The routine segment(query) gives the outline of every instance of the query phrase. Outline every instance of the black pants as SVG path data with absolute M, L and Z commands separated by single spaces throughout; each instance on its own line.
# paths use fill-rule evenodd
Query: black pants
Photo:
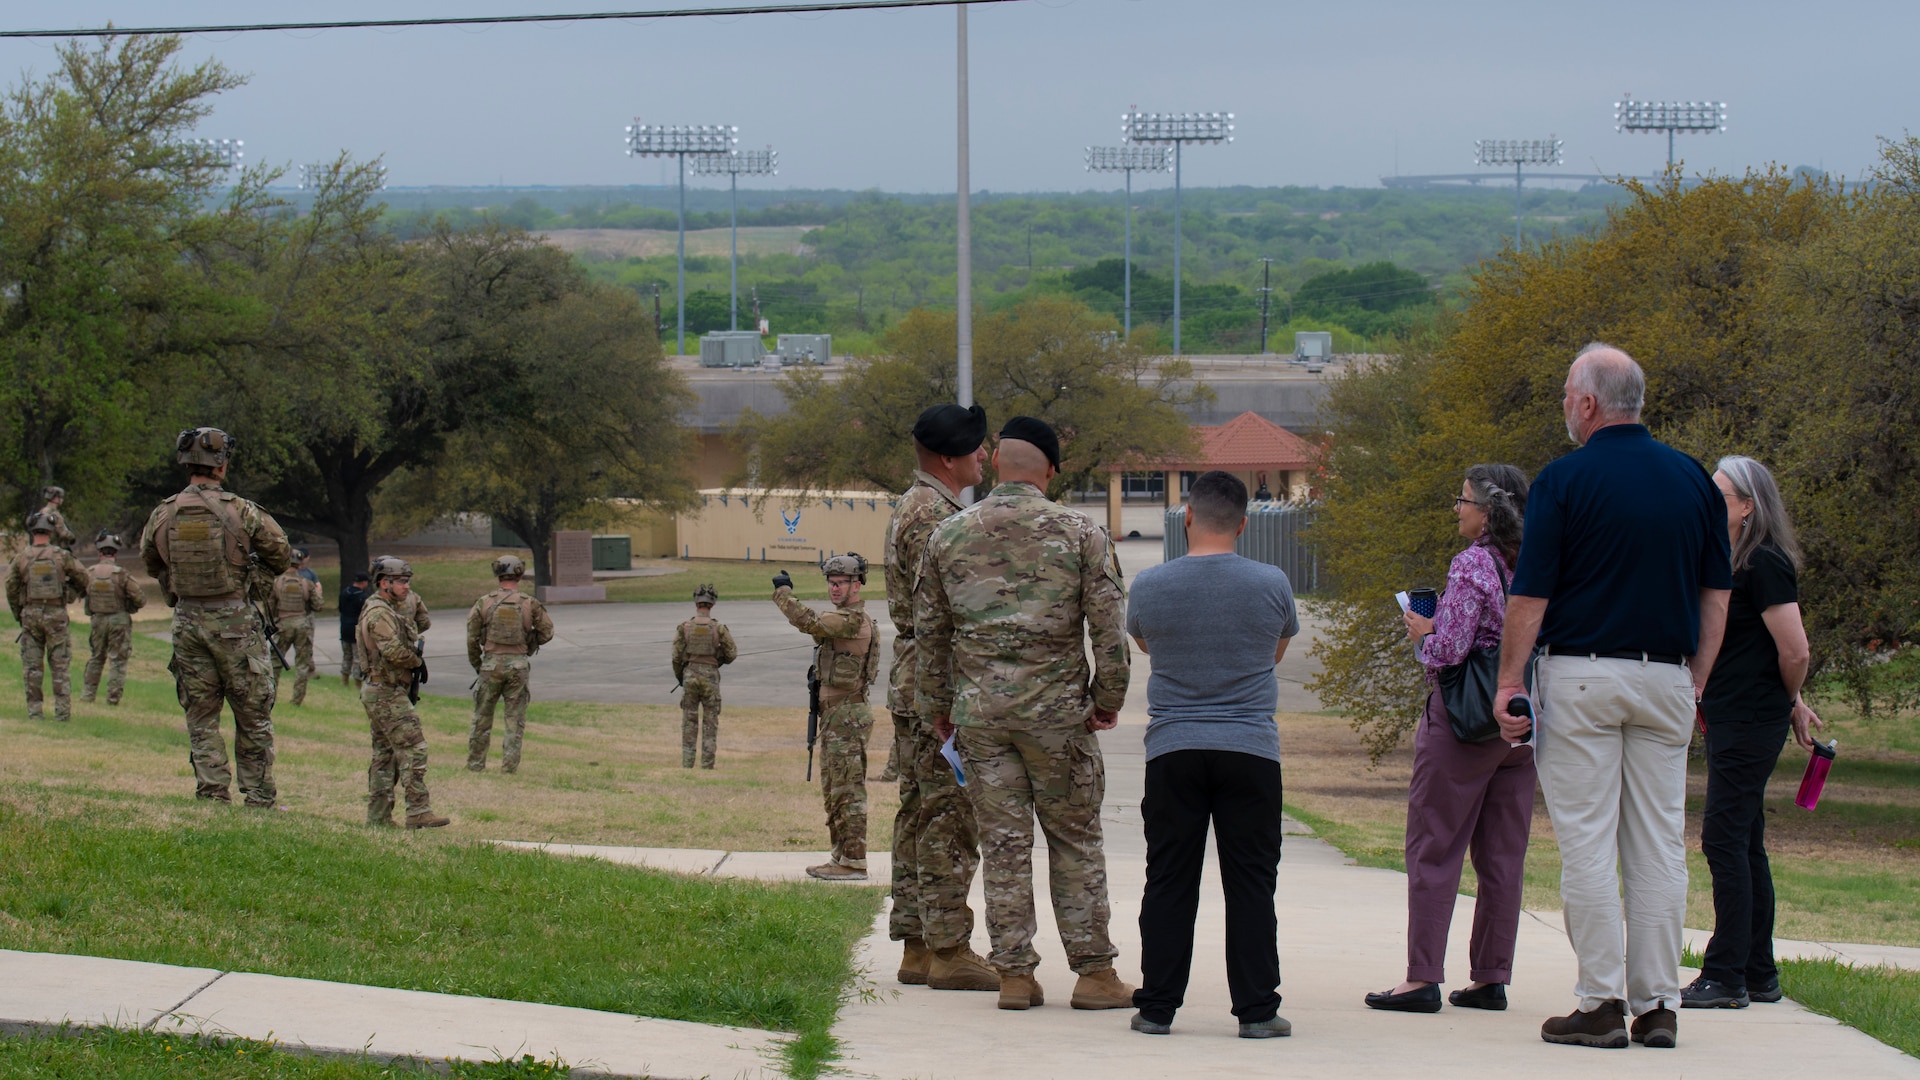
M 1701 845 L 1711 873 L 1716 925 L 1702 961 L 1702 975 L 1733 988 L 1760 988 L 1777 978 L 1772 945 L 1776 901 L 1765 846 L 1763 796 L 1790 729 L 1788 714 L 1777 718 L 1709 717 L 1706 741 L 1708 772 Z
M 1147 1019 L 1168 1024 L 1183 1002 L 1192 962 L 1194 930 L 1209 821 L 1213 825 L 1226 909 L 1225 961 L 1234 1014 L 1241 1023 L 1258 1023 L 1275 1017 L 1281 999 L 1274 898 L 1282 839 L 1282 776 L 1278 761 L 1230 751 L 1190 750 L 1164 754 L 1147 762 L 1143 815 L 1147 845 L 1147 876 L 1140 916 L 1143 982 L 1133 1001 Z

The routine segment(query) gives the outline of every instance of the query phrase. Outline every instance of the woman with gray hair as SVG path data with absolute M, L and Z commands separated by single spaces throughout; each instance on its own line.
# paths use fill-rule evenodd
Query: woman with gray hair
M 1811 729 L 1824 725 L 1799 697 L 1811 657 L 1797 601 L 1797 574 L 1802 558 L 1775 481 L 1765 466 L 1745 456 L 1722 457 L 1712 478 L 1726 500 L 1734 574 L 1725 637 L 1700 705 L 1706 731 L 1707 783 L 1701 845 L 1712 875 L 1715 927 L 1697 978 L 1681 992 L 1685 1008 L 1744 1008 L 1752 1001 L 1775 1002 L 1783 997 L 1773 956 L 1774 895 L 1764 840 L 1764 794 L 1789 732 L 1802 747 L 1812 747 Z

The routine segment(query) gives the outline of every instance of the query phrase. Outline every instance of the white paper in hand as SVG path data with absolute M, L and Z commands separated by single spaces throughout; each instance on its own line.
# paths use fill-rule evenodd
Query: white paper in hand
M 1410 600 L 1407 592 L 1402 591 L 1395 594 L 1395 599 L 1403 613 L 1410 611 Z
M 943 742 L 939 752 L 952 768 L 958 784 L 963 787 L 967 784 L 960 757 L 955 746 L 955 737 L 951 735 Z

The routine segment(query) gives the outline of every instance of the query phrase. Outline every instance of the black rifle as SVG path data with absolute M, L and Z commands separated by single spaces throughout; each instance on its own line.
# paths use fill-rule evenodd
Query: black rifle
M 277 619 L 272 616 L 257 602 L 253 602 L 251 606 L 260 622 L 264 638 L 281 672 L 293 669 L 283 652 L 278 640 L 278 629 Z
M 808 757 L 806 779 L 810 783 L 814 752 L 821 715 L 821 683 L 817 673 L 817 666 L 810 666 L 808 676 L 809 710 L 807 724 L 807 743 Z
M 409 702 L 417 705 L 420 697 L 420 687 L 428 681 L 429 674 L 424 658 L 424 641 L 416 639 L 413 647 L 416 654 L 421 659 L 421 663 L 413 670 L 408 691 Z

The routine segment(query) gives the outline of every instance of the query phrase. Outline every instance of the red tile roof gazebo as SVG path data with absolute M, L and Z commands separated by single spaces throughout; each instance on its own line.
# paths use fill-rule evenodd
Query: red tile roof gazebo
M 1253 495 L 1265 484 L 1271 498 L 1282 499 L 1304 496 L 1308 489 L 1308 478 L 1316 460 L 1315 450 L 1307 441 L 1250 410 L 1221 425 L 1194 425 L 1198 451 L 1195 456 L 1134 464 L 1110 474 L 1108 513 L 1110 529 L 1118 529 L 1123 473 L 1156 472 L 1164 473 L 1166 506 L 1173 508 L 1182 502 L 1181 475 L 1220 470 L 1238 474 Z

